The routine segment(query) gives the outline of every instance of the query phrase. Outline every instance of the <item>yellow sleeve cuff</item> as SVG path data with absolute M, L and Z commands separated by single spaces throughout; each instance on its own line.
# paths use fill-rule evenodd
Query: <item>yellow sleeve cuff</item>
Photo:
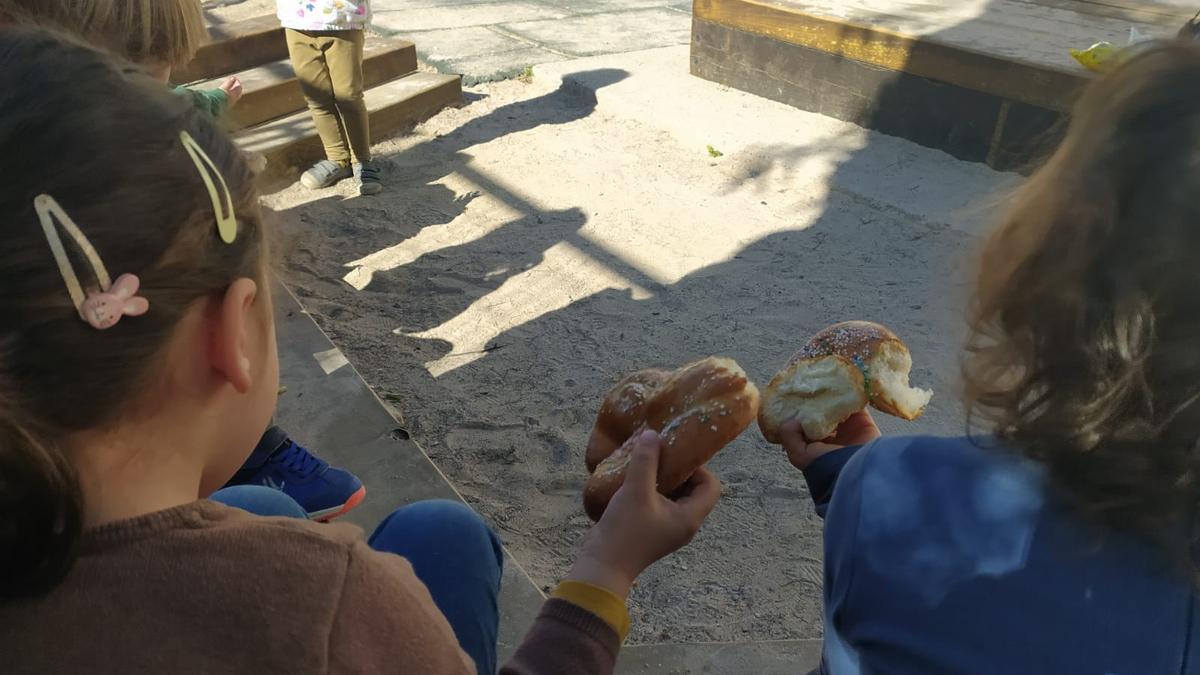
M 556 588 L 550 597 L 569 602 L 594 614 L 603 620 L 618 633 L 622 643 L 630 630 L 631 620 L 625 602 L 609 590 L 585 582 L 575 581 L 563 581 Z

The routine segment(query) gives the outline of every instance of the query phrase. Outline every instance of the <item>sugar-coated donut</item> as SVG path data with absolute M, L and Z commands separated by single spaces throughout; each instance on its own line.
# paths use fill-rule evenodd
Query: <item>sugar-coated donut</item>
M 603 398 L 594 427 L 588 442 L 585 457 L 588 472 L 593 471 L 600 462 L 618 449 L 645 422 L 648 404 L 671 375 L 669 371 L 654 369 L 647 369 L 630 374 L 617 383 Z
M 584 509 L 593 520 L 598 520 L 623 482 L 636 438 L 646 429 L 657 431 L 662 436 L 658 470 L 658 491 L 665 495 L 671 495 L 722 448 L 737 437 L 753 421 L 758 410 L 759 392 L 740 366 L 731 359 L 711 357 L 683 367 L 671 373 L 660 371 L 640 371 L 622 380 L 605 396 L 588 448 L 587 463 L 595 468 L 584 489 Z
M 842 422 L 869 404 L 882 412 L 910 420 L 918 418 L 932 397 L 932 392 L 911 387 L 907 379 L 913 362 L 905 344 L 889 329 L 879 324 L 865 321 L 850 321 L 832 325 L 813 336 L 809 341 L 771 381 L 764 391 L 758 421 L 761 432 L 769 442 L 780 443 L 779 427 L 792 418 L 799 419 L 807 439 L 816 441 L 831 436 Z

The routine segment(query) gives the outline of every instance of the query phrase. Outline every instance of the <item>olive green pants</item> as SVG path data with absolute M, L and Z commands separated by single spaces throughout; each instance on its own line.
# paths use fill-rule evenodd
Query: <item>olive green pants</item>
M 342 163 L 371 161 L 369 118 L 364 98 L 363 61 L 364 32 L 360 30 L 330 31 L 301 31 L 286 29 L 286 36 L 291 61 L 329 160 Z

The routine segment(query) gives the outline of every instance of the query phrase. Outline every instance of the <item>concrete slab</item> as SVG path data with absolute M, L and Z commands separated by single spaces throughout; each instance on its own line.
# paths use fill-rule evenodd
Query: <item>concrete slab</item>
M 579 56 L 643 50 L 689 43 L 690 37 L 691 16 L 675 10 L 659 7 L 641 10 L 583 15 L 561 20 L 507 23 L 500 26 L 505 30 L 550 49 Z
M 373 24 L 374 29 L 385 34 L 406 34 L 418 31 L 497 24 L 509 21 L 560 19 L 570 15 L 566 10 L 543 4 L 517 1 L 513 2 L 496 2 L 428 7 L 416 12 L 394 12 L 385 10 L 376 13 Z
M 462 501 L 460 495 L 394 419 L 349 363 L 335 357 L 340 353 L 285 287 L 277 283 L 274 292 L 282 383 L 287 389 L 280 397 L 276 422 L 327 460 L 354 472 L 367 486 L 368 496 L 361 506 L 343 518 L 369 531 L 395 508 L 418 500 L 438 498 Z M 499 640 L 502 659 L 510 655 L 532 623 L 544 597 L 508 552 L 500 602 L 501 622 Z
M 495 2 L 495 0 L 380 0 L 372 4 L 373 13 L 376 18 L 385 13 L 402 13 L 414 10 L 422 10 L 434 7 L 457 6 Z
M 925 37 L 944 43 L 1051 67 L 1074 70 L 1079 68 L 1067 51 L 1071 48 L 1083 48 L 1102 40 L 1125 45 L 1131 26 L 1146 36 L 1171 36 L 1197 9 L 1191 0 L 1174 2 L 1088 2 L 1076 0 L 961 0 L 957 2 L 931 3 L 926 0 L 768 0 L 767 4 L 787 7 L 810 14 L 873 26 L 905 35 Z
M 744 643 L 712 643 L 635 645 L 623 649 L 616 671 L 618 675 L 694 675 L 705 674 L 734 675 L 798 675 L 816 669 L 820 663 L 822 642 L 818 640 L 790 640 Z
M 567 59 L 581 54 L 622 53 L 671 44 L 682 44 L 678 36 L 687 31 L 678 16 L 670 16 L 670 39 L 664 39 L 661 15 L 640 13 L 651 9 L 691 16 L 691 0 L 372 0 L 375 33 L 398 36 L 415 42 L 420 59 L 444 73 L 461 74 L 465 84 L 512 78 L 531 65 Z M 209 6 L 205 15 L 216 31 L 259 13 L 274 14 L 274 3 L 269 0 L 247 0 L 227 7 Z M 537 21 L 547 21 L 528 36 L 510 32 L 506 26 Z M 570 22 L 574 17 L 633 13 L 599 22 Z M 552 28 L 559 22 L 565 31 L 584 31 L 576 40 L 561 40 Z M 576 45 L 574 50 L 564 50 L 531 36 L 543 34 L 559 43 Z
M 492 27 L 477 26 L 422 32 L 415 35 L 420 40 L 418 54 L 423 61 L 443 72 L 464 73 L 463 83 L 467 86 L 485 81 L 505 79 L 518 75 L 528 66 L 564 60 L 561 54 L 532 45 L 527 41 L 497 31 Z
M 604 13 L 660 7 L 661 8 L 669 7 L 673 4 L 681 4 L 676 0 L 672 3 L 672 0 L 593 0 L 582 4 L 577 0 L 541 0 L 547 4 L 569 10 L 573 14 L 578 15 L 596 13 Z M 685 11 L 690 14 L 690 2 L 687 2 Z

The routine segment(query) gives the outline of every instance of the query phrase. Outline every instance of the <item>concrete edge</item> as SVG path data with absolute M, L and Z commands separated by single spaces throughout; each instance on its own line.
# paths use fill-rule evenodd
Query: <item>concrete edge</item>
M 424 447 L 414 438 L 407 439 L 418 451 L 461 502 L 467 503 L 465 499 L 450 480 L 433 461 Z M 280 281 L 277 287 L 282 288 L 295 306 L 300 308 L 313 327 L 332 348 L 337 347 L 320 326 L 303 307 L 299 299 L 286 284 Z M 384 402 L 363 378 L 353 363 L 348 363 L 347 366 L 369 394 L 376 405 L 394 419 L 390 406 Z M 512 558 L 512 560 L 523 576 L 538 592 L 544 598 L 546 597 L 529 574 L 519 562 Z M 508 553 L 507 546 L 504 551 Z
M 282 391 L 276 413 L 276 423 L 323 458 L 360 476 L 367 488 L 367 497 L 361 505 L 338 520 L 370 531 L 398 506 L 426 499 L 464 500 L 420 445 L 415 442 L 387 406 L 383 404 L 344 355 L 304 309 L 295 293 L 280 283 L 274 283 Z M 545 596 L 510 550 L 504 547 L 505 565 L 498 606 L 500 618 L 497 646 L 500 659 L 507 659 L 515 652 L 545 602 Z
M 803 640 L 776 640 L 751 642 L 675 643 L 632 645 L 623 649 L 616 671 L 617 675 L 630 675 L 652 673 L 659 675 L 690 675 L 702 673 L 719 673 L 723 675 L 800 675 L 818 668 L 822 659 L 823 641 L 819 639 Z
M 902 72 L 1032 105 L 1062 112 L 1069 111 L 1078 93 L 1091 79 L 1086 73 L 1063 70 L 1010 57 L 1004 57 L 940 42 L 936 38 L 912 36 L 864 24 L 811 14 L 796 9 L 754 0 L 694 0 L 693 13 L 695 20 L 728 27 L 898 72 Z

